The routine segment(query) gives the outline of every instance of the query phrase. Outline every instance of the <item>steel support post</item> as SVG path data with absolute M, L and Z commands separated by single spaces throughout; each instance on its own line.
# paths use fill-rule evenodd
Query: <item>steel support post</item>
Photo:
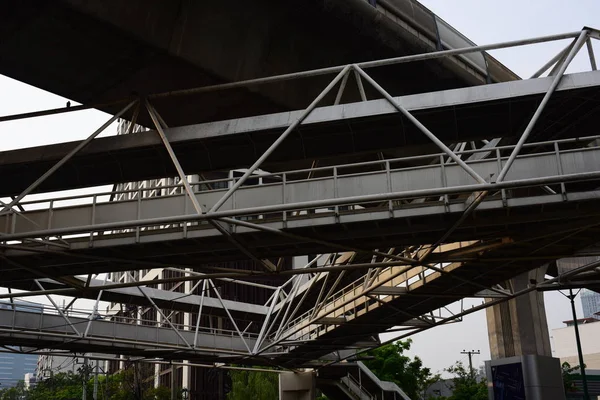
M 293 320 L 299 309 L 304 302 L 312 287 L 317 280 L 320 275 L 320 272 L 312 281 L 310 285 L 307 289 L 290 315 L 286 322 Z M 318 301 L 314 304 L 318 304 L 319 302 Z
M 593 47 L 592 42 L 590 37 L 588 37 L 586 41 L 586 42 L 591 69 L 596 72 L 597 68 L 596 61 Z
M 265 333 L 270 322 L 271 317 L 273 313 L 275 305 L 276 305 L 279 293 L 281 290 L 281 288 L 278 288 L 275 293 L 267 314 L 263 323 L 257 340 L 254 347 L 252 354 L 256 354 L 265 337 Z
M 343 77 L 335 99 L 334 101 L 334 105 L 338 105 L 340 102 L 346 87 L 347 82 L 351 71 L 349 70 Z
M 472 177 L 480 184 L 486 183 L 486 181 L 461 159 L 441 141 L 427 128 L 407 110 L 395 100 L 392 96 L 358 66 L 355 63 L 354 67 L 362 77 L 368 82 L 399 112 L 410 121 L 445 153 L 468 173 Z
M 87 337 L 90 328 L 92 323 L 98 312 L 98 307 L 101 297 L 103 293 L 103 290 L 100 290 L 99 292 L 93 308 L 93 311 L 91 315 L 88 323 L 86 327 L 85 331 L 83 335 L 84 338 Z M 107 280 L 108 274 L 106 274 L 103 282 L 103 286 L 105 284 Z
M 143 291 L 142 287 L 138 286 L 138 289 L 142 294 L 152 305 L 161 316 L 173 330 L 181 340 L 185 343 L 188 348 L 193 348 L 181 334 L 179 331 L 171 322 L 165 315 L 162 311 L 148 295 Z
M 75 327 L 69 319 L 64 313 L 61 309 L 51 297 L 50 295 L 46 295 L 47 298 L 61 316 L 67 323 L 76 334 L 77 336 L 81 337 L 81 334 Z M 40 283 L 37 279 L 34 281 L 38 287 L 42 290 L 44 290 L 43 286 Z
M 576 294 L 574 295 L 572 289 L 569 289 L 569 294 L 567 297 L 569 298 L 572 312 L 574 330 L 575 334 L 576 342 L 579 364 L 582 381 L 584 396 L 584 400 L 590 400 L 589 393 L 587 382 L 586 371 L 585 372 L 586 367 L 584 361 L 578 323 L 576 310 L 574 300 L 576 298 Z
M 316 318 L 317 315 L 321 310 L 326 303 L 328 298 L 332 295 L 337 287 L 341 281 L 341 280 L 345 274 L 345 271 L 341 271 L 340 273 L 329 290 L 325 296 L 322 301 L 319 302 L 314 309 L 312 313 L 310 318 L 312 319 Z
M 169 155 L 178 173 L 180 179 L 191 202 L 197 214 L 202 215 L 202 209 L 188 181 L 185 173 L 165 134 L 162 126 L 163 124 L 166 129 L 167 125 L 149 102 L 146 102 L 146 107 L 150 116 Z M 258 258 L 244 246 L 216 221 L 209 221 L 212 225 L 224 235 L 249 258 L 261 265 L 268 270 L 272 270 L 268 264 Z
M 134 110 L 133 115 L 128 127 L 127 132 L 126 134 L 130 134 L 132 133 L 138 118 L 141 106 L 141 102 L 139 101 L 138 101 Z
M 197 214 L 202 214 L 202 209 L 187 179 L 187 177 L 177 158 L 171 145 L 166 136 L 162 126 L 157 117 L 156 111 L 150 103 L 146 102 L 146 108 L 154 124 L 163 144 L 169 155 L 176 169 L 182 184 L 195 210 Z
M 95 131 L 86 139 L 80 143 L 72 150 L 34 182 L 31 184 L 0 211 L 4 212 L 20 202 L 23 198 L 34 190 L 62 166 L 67 162 L 101 133 L 109 126 L 131 108 L 135 103 L 135 101 L 130 103 L 120 111 L 109 119 L 108 121 Z
M 502 182 L 532 131 L 554 92 L 558 86 L 567 68 L 589 35 L 587 30 L 583 30 L 580 34 L 557 73 L 557 74 L 548 90 L 526 128 L 520 138 L 517 144 L 510 155 L 507 161 L 497 178 L 495 182 Z
M 558 72 L 564 63 L 568 54 L 568 53 L 572 51 L 577 41 L 576 37 L 570 44 L 567 48 L 565 52 L 561 54 L 561 55 L 553 67 L 548 74 L 548 77 L 556 76 Z
M 209 278 L 208 283 L 212 288 L 218 298 L 221 305 L 226 312 L 234 327 L 240 338 L 244 344 L 248 351 L 248 354 L 252 355 L 252 352 L 241 332 L 239 329 L 237 324 L 231 314 L 229 310 L 224 303 L 223 300 L 215 286 L 213 282 Z
M 355 70 L 353 72 L 357 85 L 360 96 L 362 101 L 367 101 L 367 98 L 362 81 L 362 80 L 359 73 Z
M 196 348 L 197 344 L 198 333 L 200 325 L 200 320 L 201 320 L 203 304 L 207 291 L 207 280 L 204 280 L 203 283 L 202 287 L 202 291 L 196 323 L 193 347 Z
M 338 74 L 327 86 L 313 101 L 305 110 L 298 119 L 291 124 L 278 138 L 258 159 L 244 174 L 223 196 L 207 213 L 210 214 L 218 210 L 231 196 L 253 173 L 268 158 L 296 127 L 300 125 L 312 112 L 322 100 L 341 79 L 347 74 L 351 67 L 346 65 Z
M 298 277 L 294 283 L 294 285 L 291 290 L 289 295 L 283 303 L 282 308 L 287 305 L 286 309 L 280 322 L 280 325 L 275 335 L 275 339 L 277 339 L 281 333 L 285 326 L 289 321 L 288 315 L 291 308 L 292 303 L 289 299 L 294 299 L 300 286 L 301 279 Z

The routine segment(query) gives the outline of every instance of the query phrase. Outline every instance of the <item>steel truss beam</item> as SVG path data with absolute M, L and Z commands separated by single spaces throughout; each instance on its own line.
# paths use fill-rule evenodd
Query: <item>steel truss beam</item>
M 443 244 L 453 231 L 469 217 L 490 191 L 501 191 L 505 189 L 600 179 L 600 172 L 594 172 L 510 181 L 504 179 L 573 58 L 586 41 L 592 69 L 596 69 L 595 60 L 590 42 L 591 33 L 598 33 L 587 28 L 576 33 L 484 46 L 479 46 L 349 65 L 300 73 L 148 96 L 149 99 L 221 90 L 235 87 L 280 81 L 302 77 L 338 73 L 335 77 L 299 117 L 277 139 L 208 211 L 203 211 L 163 130 L 167 126 L 149 102 L 145 105 L 177 171 L 182 184 L 195 209 L 196 214 L 105 224 L 99 224 L 73 229 L 49 229 L 19 234 L 6 234 L 1 237 L 5 244 L 9 241 L 78 233 L 84 228 L 92 232 L 116 229 L 138 228 L 143 225 L 154 225 L 195 221 L 207 221 L 213 225 L 251 259 L 263 265 L 267 271 L 259 273 L 225 272 L 198 275 L 186 272 L 186 276 L 169 279 L 102 285 L 97 287 L 86 285 L 86 289 L 99 291 L 94 310 L 83 336 L 73 325 L 69 319 L 50 297 L 51 293 L 74 293 L 83 288 L 47 290 L 36 280 L 41 294 L 46 294 L 59 313 L 71 327 L 77 336 L 86 338 L 103 291 L 127 285 L 136 286 L 189 349 L 195 349 L 205 293 L 212 288 L 245 346 L 249 356 L 257 356 L 275 345 L 289 343 L 284 340 L 295 333 L 282 332 L 294 317 L 308 294 L 307 289 L 294 308 L 293 303 L 300 289 L 300 275 L 314 274 L 309 289 L 321 278 L 323 282 L 318 299 L 323 301 L 310 312 L 310 320 L 318 322 L 330 316 L 319 314 L 333 298 L 336 290 L 346 271 L 355 270 L 367 270 L 361 282 L 362 291 L 359 295 L 379 303 L 384 303 L 375 290 L 386 283 L 379 280 L 382 270 L 402 266 L 401 274 L 415 273 L 414 277 L 426 282 L 425 268 L 440 274 L 453 274 L 441 268 L 426 264 L 428 257 Z M 476 184 L 445 188 L 368 195 L 292 204 L 287 204 L 223 211 L 218 210 L 246 181 L 277 148 L 293 130 L 299 127 L 329 92 L 339 83 L 335 104 L 341 101 L 350 74 L 354 74 L 362 99 L 366 100 L 362 80 L 369 83 L 400 113 L 410 121 L 451 159 L 475 180 Z M 495 182 L 487 182 L 464 161 L 459 154 L 448 147 L 365 72 L 366 68 L 465 54 L 476 51 L 549 41 L 575 37 L 573 43 L 547 63 L 540 75 L 555 64 L 552 84 L 518 142 Z M 334 207 L 337 214 L 340 206 L 365 202 L 379 202 L 433 196 L 445 196 L 466 193 L 476 194 L 456 223 L 436 242 L 422 252 L 416 251 L 414 257 L 405 257 L 405 249 L 397 254 L 351 248 L 320 239 L 310 238 L 232 218 L 247 215 L 296 210 L 300 208 Z M 271 264 L 257 258 L 223 226 L 222 222 L 271 232 L 284 236 L 321 243 L 336 249 L 362 252 L 385 258 L 379 264 L 374 256 L 371 263 L 322 266 L 301 270 L 279 271 Z M 283 287 L 278 287 L 270 300 L 269 311 L 252 350 L 249 346 L 211 279 L 224 278 L 266 276 L 271 275 L 292 275 L 290 294 L 282 299 Z M 140 285 L 166 282 L 201 281 L 203 286 L 193 345 L 189 343 Z M 113 121 L 125 113 L 136 102 L 131 102 L 118 114 L 112 118 L 9 203 L 3 205 L 2 213 L 17 212 L 11 208 L 19 205 L 20 201 L 92 140 Z M 500 298 L 487 303 L 484 308 L 535 290 L 543 290 L 561 281 L 558 277 L 515 293 L 486 287 L 470 280 L 454 277 L 464 282 L 494 292 Z M 427 323 L 420 331 L 451 321 L 482 308 L 476 308 L 439 320 L 395 310 Z M 599 268 L 600 262 L 579 268 L 561 276 L 565 279 Z M 337 279 L 324 297 L 325 287 L 331 272 L 339 272 Z M 266 343 L 265 338 L 276 328 L 272 341 Z M 422 268 L 421 272 L 412 271 L 418 267 Z M 138 104 L 134 114 L 140 112 Z M 10 294 L 11 299 L 20 295 Z

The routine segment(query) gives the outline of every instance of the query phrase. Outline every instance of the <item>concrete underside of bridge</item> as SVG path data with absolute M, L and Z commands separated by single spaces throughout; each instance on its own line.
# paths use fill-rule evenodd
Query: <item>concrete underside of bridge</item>
M 0 73 L 85 104 L 107 102 L 137 94 L 142 95 L 274 75 L 348 63 L 435 50 L 435 40 L 409 26 L 398 23 L 362 0 L 322 0 L 274 2 L 265 0 L 254 1 L 232 0 L 228 2 L 143 0 L 103 3 L 75 0 L 62 0 L 51 4 L 38 0 L 26 0 L 3 5 L 0 33 L 4 39 L 0 46 L 1 62 Z M 256 88 L 230 90 L 217 97 L 202 95 L 181 99 L 157 100 L 156 105 L 168 123 L 173 126 L 259 114 L 306 106 L 327 83 L 327 77 L 318 77 L 298 82 L 286 82 Z M 485 83 L 485 79 L 455 60 L 447 59 L 404 65 L 398 69 L 383 68 L 376 73 L 393 87 L 396 94 Z M 407 2 L 391 0 L 389 7 L 435 35 L 435 26 L 431 16 Z M 516 79 L 514 75 L 490 57 L 492 80 Z M 115 106 L 99 107 L 108 112 L 116 112 Z M 142 115 L 140 123 L 150 125 L 147 115 Z

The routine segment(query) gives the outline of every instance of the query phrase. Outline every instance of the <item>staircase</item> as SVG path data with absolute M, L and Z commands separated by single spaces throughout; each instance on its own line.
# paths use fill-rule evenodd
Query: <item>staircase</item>
M 342 363 L 326 367 L 319 370 L 317 381 L 317 386 L 330 400 L 411 400 L 395 383 L 379 380 L 361 361 L 349 363 Z

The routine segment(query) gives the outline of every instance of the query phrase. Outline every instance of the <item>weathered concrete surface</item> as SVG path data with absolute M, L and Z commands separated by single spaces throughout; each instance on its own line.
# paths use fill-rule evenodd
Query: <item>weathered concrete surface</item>
M 155 0 L 107 1 L 65 0 L 49 3 L 38 0 L 24 0 L 3 5 L 0 21 L 0 73 L 83 103 L 108 101 L 136 94 L 141 95 L 273 75 L 322 67 L 435 50 L 435 33 L 425 32 L 399 21 L 397 17 L 373 7 L 365 0 L 216 1 L 190 0 Z M 200 95 L 157 101 L 156 106 L 171 126 L 292 109 L 304 106 L 323 88 L 330 77 L 320 77 L 306 80 L 222 92 L 217 95 Z M 444 59 L 373 70 L 374 76 L 385 80 L 395 95 L 483 83 L 486 79 L 453 59 Z M 397 9 L 414 10 L 409 0 L 394 0 Z M 514 79 L 514 75 L 506 73 L 498 75 L 498 80 Z M 149 125 L 149 120 L 144 113 L 139 121 Z M 409 22 L 417 17 L 414 13 L 405 17 Z M 117 107 L 100 107 L 112 113 Z
M 490 347 L 492 359 L 497 359 L 516 356 L 531 355 L 552 356 L 552 353 L 544 304 L 543 292 L 534 291 L 504 303 L 499 304 L 486 309 Z M 531 280 L 542 282 L 547 268 L 543 266 L 534 270 L 520 274 L 508 282 L 515 292 L 527 288 Z

